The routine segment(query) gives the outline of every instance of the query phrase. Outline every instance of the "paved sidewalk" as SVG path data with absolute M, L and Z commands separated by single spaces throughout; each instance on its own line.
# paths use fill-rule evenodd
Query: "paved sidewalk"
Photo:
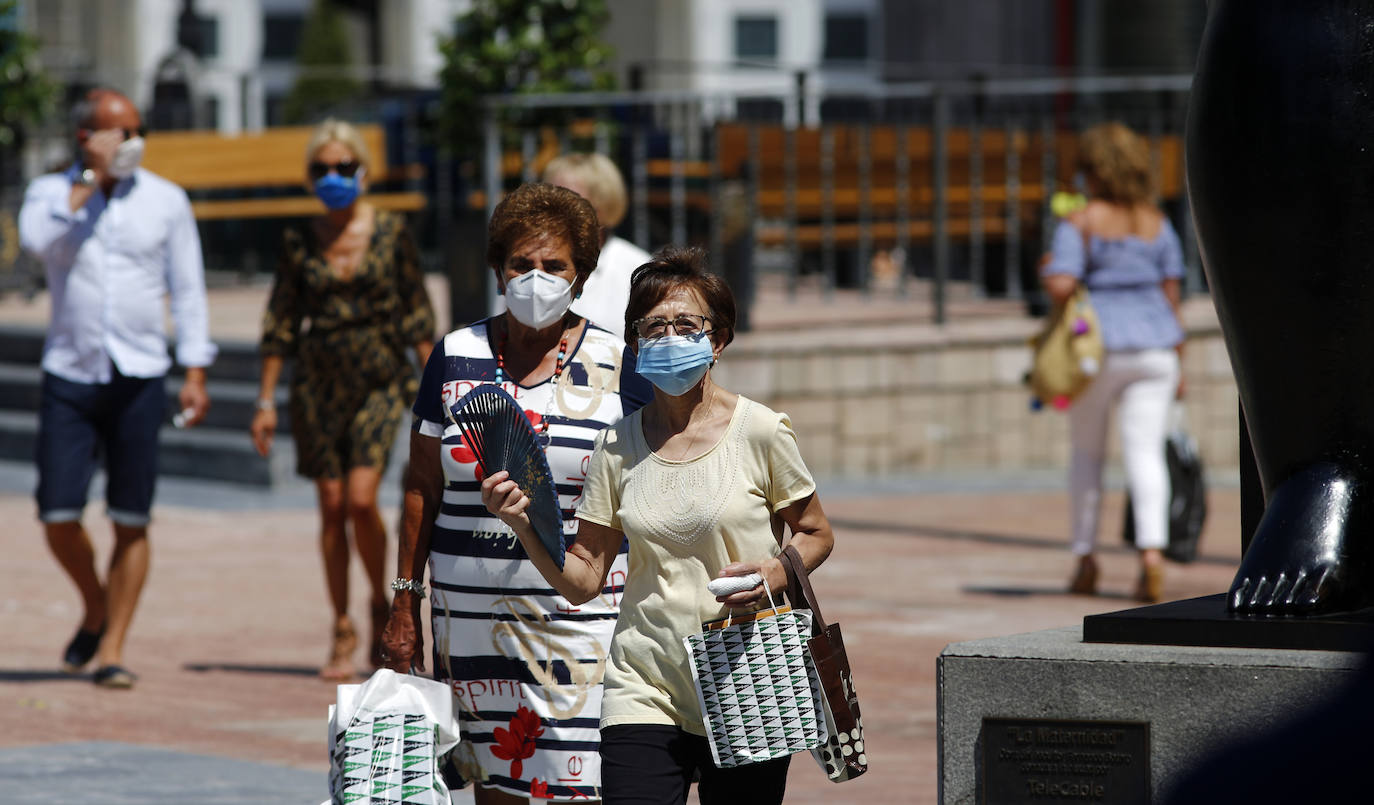
M 308 487 L 259 494 L 181 482 L 162 485 L 152 533 L 153 567 L 127 650 L 128 663 L 142 678 L 130 692 L 107 691 L 56 671 L 58 655 L 80 616 L 76 596 L 46 551 L 28 495 L 31 469 L 0 465 L 0 519 L 8 523 L 6 560 L 0 576 L 0 802 L 317 804 L 326 797 L 325 715 L 334 690 L 314 677 L 325 654 L 329 624 Z M 1085 598 L 1062 594 L 1069 570 L 1064 495 L 1051 475 L 833 483 L 822 487 L 822 500 L 838 531 L 836 551 L 815 578 L 828 615 L 842 623 L 865 711 L 871 774 L 836 787 L 804 755 L 794 759 L 788 803 L 935 803 L 937 776 L 935 658 L 949 642 L 1077 624 L 1085 614 L 1129 607 L 1135 560 L 1119 547 L 1120 493 L 1106 496 L 1103 597 Z M 1220 592 L 1229 583 L 1238 551 L 1238 496 L 1233 484 L 1214 487 L 1202 560 L 1186 568 L 1171 567 L 1165 592 L 1179 598 Z M 91 504 L 87 521 L 103 558 L 111 544 L 100 504 Z M 355 568 L 353 610 L 367 627 L 362 579 Z M 395 522 L 395 493 L 384 491 L 387 523 Z

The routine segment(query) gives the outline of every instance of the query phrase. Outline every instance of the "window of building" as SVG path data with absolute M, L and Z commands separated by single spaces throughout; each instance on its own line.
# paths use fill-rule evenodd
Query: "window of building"
M 203 99 L 202 107 L 203 113 L 203 119 L 201 122 L 204 128 L 212 130 L 218 129 L 220 124 L 220 98 L 212 95 Z
M 827 62 L 860 62 L 870 59 L 870 21 L 868 15 L 852 13 L 827 14 L 825 21 L 823 59 Z
M 217 16 L 207 16 L 197 15 L 194 20 L 198 28 L 199 44 L 199 56 L 209 59 L 220 56 L 218 30 L 219 20 Z
M 775 60 L 778 55 L 778 22 L 776 16 L 740 16 L 735 19 L 735 53 L 737 58 L 743 60 Z
M 297 55 L 304 26 L 304 17 L 298 14 L 266 14 L 263 19 L 263 52 L 262 57 L 264 61 L 294 61 Z

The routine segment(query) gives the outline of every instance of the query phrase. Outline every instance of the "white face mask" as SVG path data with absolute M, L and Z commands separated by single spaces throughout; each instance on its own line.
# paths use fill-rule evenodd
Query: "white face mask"
M 567 311 L 573 299 L 572 286 L 565 279 L 537 269 L 532 269 L 506 283 L 505 297 L 508 310 L 515 319 L 526 326 L 537 330 L 546 328 L 557 322 Z
M 123 142 L 119 145 L 110 161 L 108 171 L 110 176 L 121 180 L 132 176 L 139 165 L 144 154 L 145 142 L 142 137 L 133 137 Z

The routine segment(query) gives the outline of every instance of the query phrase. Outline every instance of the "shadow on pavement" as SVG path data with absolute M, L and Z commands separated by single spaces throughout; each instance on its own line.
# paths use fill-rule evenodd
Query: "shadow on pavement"
M 87 673 L 70 674 L 54 669 L 0 669 L 0 683 L 18 683 L 56 681 L 76 681 L 91 684 L 91 675 Z
M 187 663 L 182 666 L 186 671 L 199 672 L 224 671 L 223 672 L 265 675 L 316 676 L 319 671 L 318 667 L 312 666 L 277 665 L 261 665 L 230 663 Z
M 1067 552 L 1066 540 L 1038 536 L 982 532 L 922 525 L 866 521 L 841 518 L 830 518 L 833 530 L 879 531 L 905 535 L 940 539 L 983 542 L 989 544 L 1052 549 Z M 1202 555 L 1197 557 L 1193 563 L 1227 566 L 1234 566 L 1236 559 L 1227 557 Z M 1135 549 L 1120 545 L 1100 545 L 1097 550 L 1102 553 L 1115 554 L 1135 553 Z M 1054 591 L 1063 595 L 1063 589 Z
M 970 585 L 962 588 L 963 593 L 978 595 L 987 595 L 1005 597 L 1026 597 L 1043 595 L 1050 596 L 1064 596 L 1069 595 L 1065 585 L 1038 587 L 1007 587 Z M 1092 597 L 1112 599 L 1131 600 L 1131 596 L 1123 592 L 1113 592 L 1099 591 Z

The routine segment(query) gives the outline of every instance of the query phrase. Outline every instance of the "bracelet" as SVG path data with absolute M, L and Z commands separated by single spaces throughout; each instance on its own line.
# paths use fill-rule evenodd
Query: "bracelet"
M 391 583 L 391 589 L 398 592 L 403 591 L 408 591 L 422 597 L 426 594 L 426 588 L 420 581 L 404 578 L 396 578 Z
M 260 411 L 276 411 L 276 404 L 274 399 L 270 398 L 258 398 L 255 403 L 256 409 Z

